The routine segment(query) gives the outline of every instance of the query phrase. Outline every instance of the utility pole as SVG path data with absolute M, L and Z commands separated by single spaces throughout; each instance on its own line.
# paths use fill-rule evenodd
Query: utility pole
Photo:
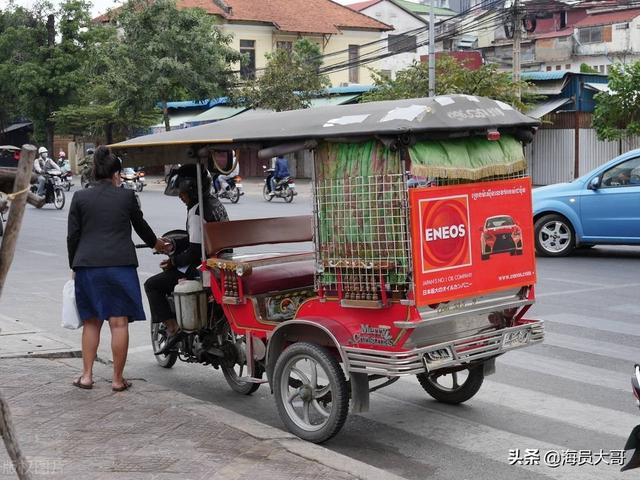
M 521 25 L 522 23 L 522 19 L 519 0 L 514 0 L 513 9 L 513 73 L 512 78 L 514 82 L 519 84 L 521 77 L 521 51 L 522 29 Z M 517 95 L 518 99 L 521 99 L 521 90 L 519 85 L 517 88 Z
M 434 6 L 435 0 L 430 0 L 429 32 L 429 96 L 434 98 L 435 94 L 435 30 L 435 17 Z

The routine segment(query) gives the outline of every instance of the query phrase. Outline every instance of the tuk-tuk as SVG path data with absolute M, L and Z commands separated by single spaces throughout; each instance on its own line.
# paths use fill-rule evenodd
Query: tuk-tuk
M 179 312 L 193 312 L 179 322 L 188 334 L 178 351 L 157 360 L 165 367 L 179 359 L 220 366 L 233 390 L 249 395 L 262 383 L 269 382 L 282 421 L 291 432 L 311 442 L 324 442 L 341 430 L 349 412 L 367 412 L 370 392 L 413 374 L 427 393 L 440 402 L 456 404 L 470 400 L 495 368 L 495 359 L 506 352 L 543 341 L 543 322 L 524 317 L 534 300 L 535 266 L 530 182 L 522 146 L 531 141 L 539 122 L 498 101 L 466 94 L 240 116 L 217 123 L 132 139 L 112 146 L 131 166 L 194 162 L 201 168 L 234 150 L 255 151 L 260 159 L 306 150 L 313 158 L 313 215 L 204 223 L 203 284 L 174 295 Z M 239 254 L 222 253 L 241 247 L 313 241 L 313 250 L 306 252 Z M 162 346 L 163 333 L 157 326 L 151 328 L 155 351 Z

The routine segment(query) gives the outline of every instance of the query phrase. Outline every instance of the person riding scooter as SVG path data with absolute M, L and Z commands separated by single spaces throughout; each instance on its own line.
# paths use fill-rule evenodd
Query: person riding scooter
M 34 160 L 33 170 L 37 177 L 38 186 L 37 191 L 37 196 L 44 196 L 45 194 L 46 174 L 52 170 L 58 170 L 59 168 L 53 159 L 48 156 L 48 151 L 46 147 L 43 146 L 38 149 L 38 157 Z
M 275 162 L 275 167 L 273 172 L 267 180 L 268 187 L 270 196 L 274 196 L 277 183 L 283 179 L 290 177 L 290 172 L 289 172 L 287 159 L 281 155 L 278 155 Z
M 164 323 L 167 330 L 167 340 L 165 346 L 155 354 L 164 355 L 173 349 L 182 336 L 168 300 L 174 289 L 181 279 L 193 279 L 199 276 L 197 268 L 201 262 L 201 245 L 203 241 L 202 228 L 198 198 L 196 165 L 186 165 L 171 171 L 167 178 L 167 186 L 164 193 L 170 196 L 178 196 L 187 205 L 187 223 L 186 227 L 189 239 L 189 247 L 184 251 L 161 263 L 162 272 L 148 279 L 144 286 L 149 301 L 152 319 L 154 323 Z M 204 213 L 204 218 L 206 222 L 228 221 L 228 216 L 224 207 L 218 199 L 211 195 L 211 177 L 207 169 L 202 170 L 202 190 Z

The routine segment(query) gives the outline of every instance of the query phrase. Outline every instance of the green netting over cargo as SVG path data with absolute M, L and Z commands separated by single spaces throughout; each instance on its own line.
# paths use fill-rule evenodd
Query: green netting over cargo
M 383 275 L 387 284 L 396 285 L 406 283 L 408 272 L 408 230 L 406 204 L 406 184 L 399 152 L 394 152 L 375 141 L 357 144 L 323 143 L 316 149 L 316 170 L 315 197 L 318 216 L 318 228 L 317 245 L 319 258 L 324 272 L 317 277 L 322 286 L 335 285 L 339 274 L 343 287 L 359 294 L 374 295 Z
M 508 175 L 523 171 L 527 168 L 522 144 L 511 136 L 503 136 L 499 141 L 490 141 L 482 137 L 475 137 L 447 140 L 435 140 L 420 142 L 409 148 L 409 153 L 411 160 L 411 172 L 417 176 L 468 180 L 476 180 L 501 175 Z

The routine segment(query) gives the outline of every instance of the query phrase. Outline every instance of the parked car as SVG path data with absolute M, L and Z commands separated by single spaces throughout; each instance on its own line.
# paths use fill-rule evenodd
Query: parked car
M 15 168 L 17 167 L 20 156 L 21 149 L 18 147 L 10 145 L 0 145 L 0 167 L 6 167 Z
M 481 256 L 482 260 L 488 260 L 492 254 L 508 252 L 512 255 L 522 255 L 523 251 L 522 232 L 521 228 L 514 221 L 512 217 L 507 215 L 491 216 L 485 220 L 484 226 L 481 230 Z
M 619 245 L 640 245 L 640 148 L 626 153 L 593 170 L 587 174 L 569 183 L 557 184 L 538 188 L 533 190 L 533 205 L 536 251 L 543 256 L 565 256 L 577 248 L 587 248 L 598 244 Z

